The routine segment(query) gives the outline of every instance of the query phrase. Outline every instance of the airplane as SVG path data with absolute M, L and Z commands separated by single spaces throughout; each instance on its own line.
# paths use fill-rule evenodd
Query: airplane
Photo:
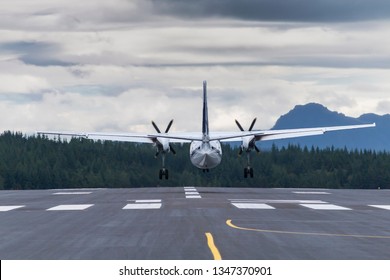
M 244 177 L 254 177 L 254 171 L 250 163 L 250 155 L 253 150 L 260 152 L 255 142 L 260 141 L 273 140 L 308 136 L 321 135 L 327 132 L 341 130 L 375 127 L 375 123 L 369 124 L 340 126 L 305 128 L 276 130 L 253 130 L 257 118 L 254 118 L 247 132 L 236 119 L 235 122 L 239 129 L 237 132 L 210 132 L 209 127 L 207 95 L 207 82 L 203 81 L 203 93 L 202 132 L 181 132 L 169 133 L 173 120 L 169 122 L 163 133 L 153 120 L 152 125 L 157 133 L 144 134 L 136 133 L 128 133 L 66 132 L 44 131 L 37 131 L 38 135 L 51 135 L 79 137 L 88 139 L 97 140 L 120 141 L 153 144 L 156 148 L 156 159 L 161 153 L 162 162 L 162 166 L 159 172 L 159 179 L 169 179 L 169 172 L 165 165 L 165 157 L 169 153 L 177 154 L 172 145 L 174 143 L 190 143 L 189 151 L 191 163 L 196 167 L 206 172 L 220 164 L 222 159 L 222 151 L 221 142 L 241 142 L 239 155 L 245 152 L 247 156 L 247 165 L 244 169 Z

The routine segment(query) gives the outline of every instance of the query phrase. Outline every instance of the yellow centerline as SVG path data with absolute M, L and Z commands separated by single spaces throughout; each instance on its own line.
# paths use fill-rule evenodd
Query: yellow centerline
M 237 226 L 232 223 L 232 220 L 227 220 L 226 223 L 228 226 L 233 228 L 242 230 L 259 232 L 268 233 L 288 234 L 303 235 L 327 236 L 342 237 L 366 238 L 390 239 L 390 236 L 385 236 L 365 235 L 346 234 L 328 233 L 322 233 L 306 232 L 302 232 L 286 231 L 276 230 L 258 229 L 241 227 Z
M 207 232 L 208 233 L 205 233 L 207 239 L 207 243 L 209 248 L 210 249 L 212 254 L 214 258 L 214 260 L 222 260 L 222 258 L 218 249 L 215 245 L 214 243 L 214 239 L 211 233 Z

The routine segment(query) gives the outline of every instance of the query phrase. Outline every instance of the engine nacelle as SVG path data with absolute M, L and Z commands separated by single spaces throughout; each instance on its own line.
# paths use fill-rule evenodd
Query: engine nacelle
M 169 140 L 165 138 L 157 137 L 157 141 L 156 144 L 159 151 L 162 152 L 168 153 L 171 150 Z
M 253 148 L 254 150 L 255 141 L 255 137 L 253 136 L 244 136 L 246 137 L 242 137 L 242 141 L 241 148 L 242 151 L 250 152 Z

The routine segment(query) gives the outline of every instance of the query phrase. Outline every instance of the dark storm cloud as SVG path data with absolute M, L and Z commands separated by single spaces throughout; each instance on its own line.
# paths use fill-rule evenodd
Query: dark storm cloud
M 373 20 L 390 19 L 390 1 L 386 0 L 280 0 L 228 0 L 224 1 L 218 0 L 203 0 L 193 1 L 171 0 L 150 0 L 153 8 L 155 12 L 181 18 L 197 18 L 212 17 L 233 18 L 242 20 L 265 21 L 281 21 L 304 22 L 343 22 Z
M 13 54 L 17 55 L 19 60 L 26 64 L 34 65 L 39 66 L 69 66 L 73 64 L 61 60 L 57 58 L 60 54 L 61 49 L 59 45 L 51 43 L 44 42 L 30 41 L 18 41 L 16 42 L 11 42 L 0 44 L 0 52 L 6 53 Z

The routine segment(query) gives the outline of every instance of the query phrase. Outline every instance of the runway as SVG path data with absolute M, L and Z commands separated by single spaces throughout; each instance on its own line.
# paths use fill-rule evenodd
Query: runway
M 189 186 L 172 188 L 104 189 L 0 191 L 0 259 L 84 259 L 183 260 L 235 259 L 240 260 L 291 260 L 363 259 L 390 259 L 390 190 L 280 189 L 248 188 L 210 188 Z

